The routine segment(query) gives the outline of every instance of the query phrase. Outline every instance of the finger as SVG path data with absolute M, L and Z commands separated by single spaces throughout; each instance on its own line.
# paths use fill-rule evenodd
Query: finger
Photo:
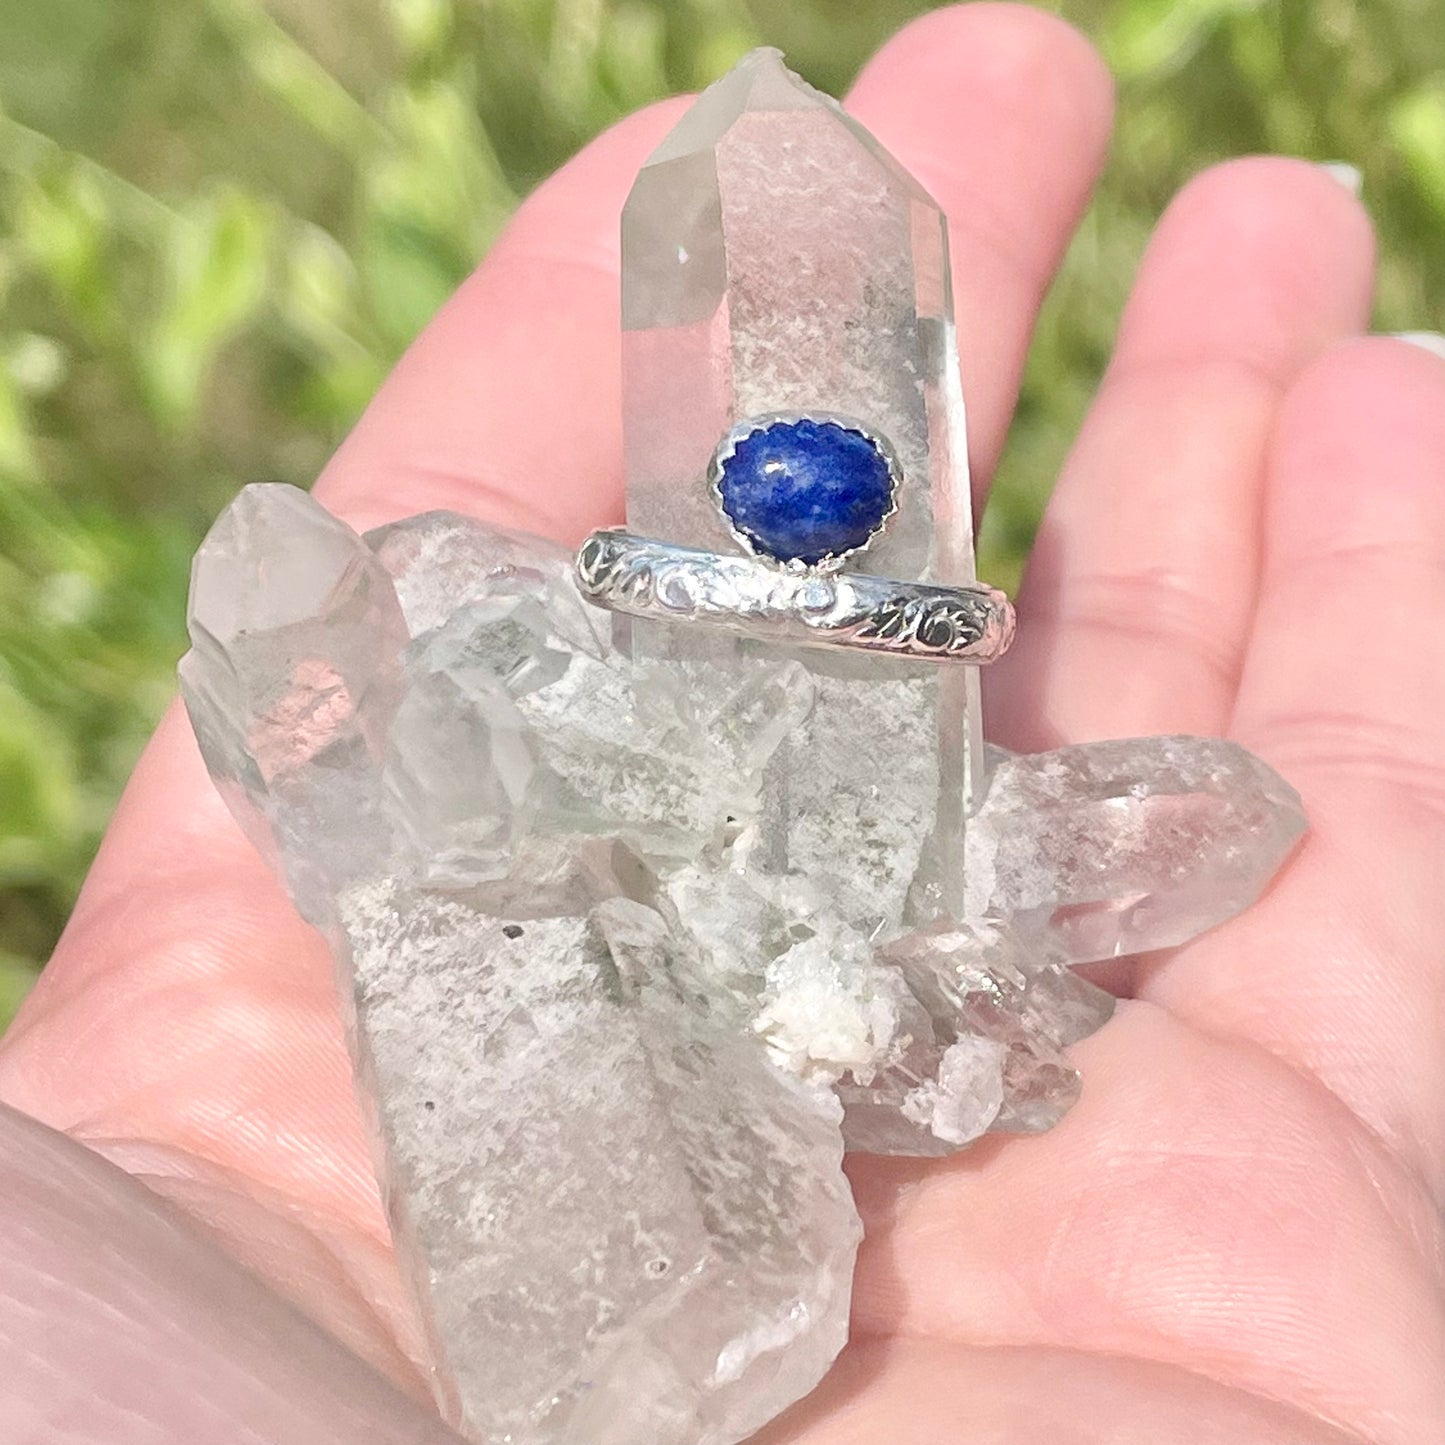
M 6 1440 L 45 1445 L 190 1445 L 200 1441 L 264 1441 L 277 1445 L 326 1445 L 363 1439 L 376 1445 L 460 1445 L 426 1405 L 406 1398 L 337 1342 L 268 1292 L 255 1278 L 198 1237 L 126 1174 L 55 1132 L 0 1106 L 0 1395 Z
M 1332 1421 L 1379 1445 L 1435 1445 L 1445 1410 L 1442 1225 L 1439 1212 L 1416 1180 L 1326 1091 L 1287 1064 L 1251 1046 L 1209 1036 L 1149 1004 L 1127 1002 L 1109 1026 L 1074 1048 L 1085 1088 L 1072 1113 L 1045 1137 L 987 1143 L 949 1162 L 855 1158 L 849 1170 L 866 1228 L 855 1280 L 853 1337 L 929 1336 L 976 1348 L 1053 1347 L 1192 1371 L 1231 1389 L 1276 1400 L 1305 1416 Z
M 1111 736 L 1222 731 L 1232 699 L 1254 602 L 1259 552 L 1258 519 L 1270 428 L 1281 397 L 1299 370 L 1337 338 L 1360 330 L 1368 320 L 1373 266 L 1371 227 L 1354 197 L 1320 167 L 1282 158 L 1256 158 L 1218 166 L 1193 181 L 1170 206 L 1144 258 L 1108 373 L 1047 510 L 1021 597 L 1019 642 L 988 680 L 991 720 L 1001 741 L 1026 750 Z
M 1242 680 L 1231 733 L 1275 765 L 1302 793 L 1312 826 L 1302 851 L 1268 897 L 1235 927 L 1200 940 L 1141 979 L 1141 992 L 1205 1026 L 1252 1039 L 1314 1072 L 1445 1190 L 1445 880 L 1445 443 L 1445 362 L 1401 342 L 1371 339 L 1341 346 L 1309 370 L 1284 404 L 1270 467 L 1265 560 L 1257 624 Z
M 603 521 L 615 521 L 621 492 L 619 215 L 635 173 L 687 104 L 674 99 L 648 108 L 607 131 L 547 182 L 521 207 L 484 262 L 443 307 L 392 373 L 317 482 L 316 494 L 359 530 L 423 510 L 451 509 L 572 542 Z
M 360 527 L 429 507 L 449 506 L 572 541 L 621 513 L 621 466 L 617 216 L 633 173 L 679 109 L 677 103 L 647 111 L 602 139 L 527 204 L 476 276 L 449 302 L 397 369 L 322 478 L 318 494 Z M 1107 145 L 1112 109 L 1111 83 L 1099 57 L 1070 27 L 1026 7 L 983 4 L 938 12 L 908 26 L 864 68 L 848 106 L 934 194 L 950 215 L 957 306 L 974 454 L 986 473 L 1002 442 L 1037 305 L 1090 193 Z
M 751 1445 L 868 1445 L 899 1438 L 902 1421 L 910 1445 L 1152 1445 L 1217 1445 L 1223 1441 L 1263 1445 L 1360 1445 L 1359 1438 L 1281 1404 L 1218 1384 L 1189 1371 L 1082 1350 L 974 1347 L 916 1337 L 866 1339 L 848 1347 L 814 1393 L 755 1437 Z
M 174 708 L 152 739 L 116 813 L 66 933 L 0 1050 L 0 1097 L 84 1138 L 154 1138 L 320 1206 L 363 1232 L 347 1249 L 363 1250 L 386 1232 L 357 1115 L 327 954 L 228 816 L 207 777 L 184 716 Z M 567 445 L 616 460 L 616 217 L 631 177 L 675 117 L 676 102 L 641 113 L 603 136 L 537 191 L 521 209 L 489 259 L 411 349 L 317 486 L 357 526 L 437 505 L 486 511 L 504 523 L 549 528 L 545 490 L 531 484 L 529 465 L 557 481 L 580 474 Z M 533 395 L 532 407 L 556 406 L 570 425 L 509 427 L 505 420 Z M 554 444 L 544 459 L 527 453 L 540 433 Z M 495 471 L 478 470 L 478 459 L 495 455 Z
M 0 1053 L 0 1095 L 83 1138 L 158 1140 L 306 1208 L 307 1227 L 348 1266 L 371 1253 L 387 1235 L 354 1105 L 330 966 L 318 938 L 298 921 L 210 788 L 185 720 L 173 712 L 159 730 L 128 789 L 65 938 Z M 455 507 L 567 537 L 615 516 L 619 502 L 616 218 L 631 175 L 676 112 L 661 108 L 625 125 L 585 152 L 526 203 L 494 253 L 402 362 L 320 483 L 326 502 L 359 526 L 430 507 Z M 1080 139 L 1079 106 L 1057 100 L 1082 83 L 1105 90 L 1099 64 L 1068 29 L 1026 10 L 987 7 L 932 16 L 869 69 L 858 102 L 906 159 L 929 158 L 928 181 L 957 205 L 1008 217 L 1013 234 L 1042 236 L 1040 256 L 1058 253 L 1102 151 L 1108 118 L 1101 106 L 1089 144 Z M 959 277 L 977 327 L 1013 333 L 1010 348 L 1022 353 L 1029 289 L 1001 282 L 1009 261 L 1001 254 L 990 273 Z M 952 155 L 980 172 L 971 183 L 950 180 Z M 958 100 L 981 92 L 997 99 L 995 113 Z M 896 97 L 914 86 L 932 102 L 911 108 Z M 1090 172 L 1069 180 L 1060 153 Z M 1007 302 L 988 326 L 990 290 Z M 991 143 L 1007 163 L 985 165 Z M 1046 98 L 1026 92 L 1044 76 Z
M 320 939 L 301 920 L 219 802 L 182 713 L 173 709 L 153 738 L 125 793 L 60 946 L 0 1049 L 0 1098 L 83 1138 L 157 1140 L 325 1210 L 348 1258 L 367 1252 L 386 1231 L 356 1110 L 329 961 Z M 489 259 L 413 347 L 319 483 L 329 502 L 359 525 L 437 505 L 489 512 L 502 522 L 548 528 L 546 492 L 525 473 L 539 429 L 555 443 L 543 475 L 562 481 L 578 472 L 561 450 L 572 443 L 616 460 L 616 217 L 632 175 L 676 115 L 671 103 L 634 117 L 593 144 L 527 201 Z M 509 428 L 501 420 L 533 394 L 532 407 L 559 406 L 569 426 Z M 496 471 L 477 471 L 475 462 L 496 442 Z M 601 398 L 587 366 L 601 367 Z
M 1106 154 L 1113 118 L 1113 81 L 1095 49 L 1067 24 L 1030 6 L 984 3 L 942 9 L 908 25 L 863 69 L 848 99 L 848 106 L 923 185 L 948 214 L 960 363 L 968 412 L 969 451 L 979 497 L 1003 444 L 1037 311 L 1092 191 Z
M 0 1087 L 54 1121 L 116 1137 L 126 1099 L 144 1100 L 151 1137 L 182 1137 L 229 1167 L 287 1171 L 296 1187 L 314 1188 L 313 1145 L 343 1143 L 331 1088 L 301 1087 L 290 1075 L 324 1043 L 334 1057 L 339 1038 L 327 974 L 294 923 L 278 918 L 275 893 L 221 814 L 183 724 L 163 727 L 120 809 L 66 937 L 0 1065 Z M 654 110 L 599 141 L 528 201 L 488 262 L 405 358 L 321 482 L 328 503 L 360 524 L 431 506 L 460 506 L 545 529 L 578 531 L 615 511 L 617 482 L 616 253 L 615 220 L 630 178 L 672 113 Z M 861 84 L 859 107 L 907 158 L 956 156 L 968 181 L 954 178 L 941 158 L 928 161 L 930 181 L 958 207 L 1007 216 L 1009 228 L 1049 238 L 1026 281 L 1004 285 L 1005 257 L 983 274 L 986 241 L 965 250 L 959 285 L 980 317 L 995 292 L 1005 305 L 990 330 L 1012 330 L 1019 352 L 1047 256 L 1061 249 L 1106 141 L 1107 105 L 1100 107 L 1089 139 L 1079 142 L 1078 104 L 1039 100 L 1027 91 L 1044 74 L 1049 97 L 1092 86 L 1108 99 L 1099 63 L 1068 28 L 1024 9 L 981 7 L 929 17 L 878 57 Z M 202 1098 L 158 1083 L 173 1074 L 175 1036 L 187 1037 L 186 1007 L 206 1038 L 216 1037 L 214 1012 L 229 987 L 244 993 L 247 1030 L 266 1035 L 268 1067 L 249 1073 L 248 1120 L 263 1096 L 274 1103 L 260 1122 L 243 1125 L 220 1102 L 237 1084 L 228 1070 L 206 1069 L 220 1093 Z M 83 986 L 99 976 L 125 1004 L 126 1030 L 89 1023 Z M 360 1139 L 352 1126 L 333 1197 L 355 1201 Z M 85 1068 L 68 1067 L 64 1041 L 82 1028 L 95 1040 Z M 48 1028 L 41 1028 L 52 1002 L 76 1004 Z M 970 98 L 981 93 L 997 104 L 981 112 Z M 153 1014 L 150 1032 L 135 1027 L 143 1009 Z M 167 1108 L 185 1117 L 164 1128 Z

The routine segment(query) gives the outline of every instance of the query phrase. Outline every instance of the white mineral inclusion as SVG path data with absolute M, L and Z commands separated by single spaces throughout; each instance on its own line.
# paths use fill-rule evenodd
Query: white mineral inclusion
M 974 1140 L 990 1128 L 1002 1107 L 1004 1094 L 1002 1074 L 1008 1048 L 1004 1043 L 969 1035 L 946 1047 L 939 1059 L 935 1074 L 904 1094 L 899 1110 L 910 1123 L 916 1124 L 945 1143 L 961 1145 Z
M 886 1056 L 899 1031 L 899 1007 L 895 997 L 903 993 L 902 983 L 891 970 L 878 970 L 869 941 L 850 929 L 827 926 L 826 919 L 818 919 L 822 931 L 796 942 L 768 963 L 754 1028 L 767 1042 L 771 1056 L 782 1068 L 808 1081 L 832 1086 L 845 1074 L 869 1075 Z
M 841 1166 L 843 1151 L 946 1154 L 989 1130 L 1031 1133 L 1056 1123 L 1081 1086 L 1063 1050 L 1107 1020 L 1112 1001 L 1066 965 L 1175 944 L 1248 906 L 1303 830 L 1297 798 L 1266 766 L 1228 742 L 1139 738 L 983 761 L 962 670 L 670 639 L 658 626 L 622 638 L 576 592 L 568 550 L 447 513 L 418 516 L 360 537 L 294 488 L 246 488 L 211 531 L 195 562 L 182 692 L 209 769 L 233 810 L 329 941 L 396 1246 L 426 1336 L 438 1407 L 465 1435 L 491 1445 L 733 1445 L 812 1389 L 845 1341 L 859 1222 Z M 919 189 L 835 108 L 762 52 L 704 95 L 642 174 L 625 240 L 629 502 L 667 540 L 725 545 L 682 483 L 739 409 L 823 406 L 870 417 L 912 468 L 897 529 L 867 562 L 905 577 L 966 575 L 971 562 L 941 216 Z

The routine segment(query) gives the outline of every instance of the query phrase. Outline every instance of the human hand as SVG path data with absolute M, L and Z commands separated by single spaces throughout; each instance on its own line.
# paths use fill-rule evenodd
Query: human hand
M 1145 259 L 1108 374 L 1049 510 L 1020 605 L 1020 643 L 988 679 L 992 735 L 1014 748 L 1171 730 L 1232 736 L 1261 754 L 1303 792 L 1313 831 L 1270 895 L 1245 915 L 1185 948 L 1111 971 L 1127 1001 L 1106 1029 L 1076 1048 L 1085 1096 L 1061 1127 L 1040 1138 L 988 1141 L 947 1162 L 856 1159 L 849 1166 L 865 1221 L 850 1349 L 815 1395 L 765 1432 L 769 1445 L 928 1441 L 1438 1445 L 1445 1425 L 1445 363 L 1398 341 L 1358 338 L 1368 319 L 1373 244 L 1361 208 L 1331 176 L 1305 162 L 1252 159 L 1207 172 L 1171 206 Z M 0 1050 L 0 1099 L 83 1145 L 0 1109 L 0 1436 L 30 1445 L 451 1440 L 426 1408 L 419 1342 L 394 1263 L 355 1105 L 327 953 L 234 826 L 207 779 L 183 715 L 171 712 L 139 765 L 61 947 Z M 441 506 L 572 540 L 621 514 L 616 215 L 632 175 L 679 110 L 666 103 L 609 132 L 544 187 L 403 362 L 318 484 L 318 495 L 358 527 Z M 1022 7 L 983 5 L 935 13 L 902 32 L 863 73 L 849 105 L 949 210 L 975 474 L 987 478 L 1002 443 L 1030 326 L 1107 146 L 1111 88 L 1097 56 L 1061 23 Z

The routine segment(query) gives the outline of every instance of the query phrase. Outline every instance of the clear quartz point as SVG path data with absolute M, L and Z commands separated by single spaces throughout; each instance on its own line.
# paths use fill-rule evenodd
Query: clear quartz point
M 214 525 L 193 565 L 188 619 L 192 647 L 179 666 L 182 691 L 209 771 L 245 830 L 267 856 L 277 857 L 304 912 L 325 917 L 325 896 L 339 879 L 365 874 L 384 863 L 378 846 L 376 781 L 401 687 L 400 657 L 408 632 L 387 574 L 358 536 L 291 486 L 262 483 L 246 487 Z
M 776 51 L 759 50 L 701 96 L 641 169 L 622 214 L 622 298 L 627 526 L 639 535 L 728 553 L 739 550 L 702 479 L 718 440 L 736 423 L 774 411 L 828 412 L 854 419 L 889 439 L 904 469 L 897 513 L 883 537 L 850 562 L 850 568 L 908 580 L 971 581 L 973 550 L 964 414 L 953 326 L 946 220 L 939 206 L 840 106 L 787 71 Z M 799 650 L 797 657 L 816 679 L 817 706 L 768 767 L 757 850 L 774 870 L 803 872 L 865 929 L 895 927 L 961 908 L 963 832 L 972 767 L 981 760 L 976 672 Z M 637 621 L 627 628 L 635 655 L 709 662 L 700 686 L 721 689 L 764 662 L 748 642 Z
M 1222 739 L 1167 736 L 1099 741 L 1035 755 L 1013 756 L 995 752 L 988 794 L 971 823 L 967 867 L 969 916 L 991 913 L 1012 918 L 1016 927 L 1037 937 L 1063 962 L 1077 963 L 1174 947 L 1239 913 L 1257 898 L 1307 829 L 1300 797 L 1279 775 L 1241 746 Z
M 697 976 L 660 914 L 618 895 L 582 912 L 508 924 L 466 893 L 412 892 L 383 882 L 350 891 L 341 901 L 360 1030 L 387 1139 L 396 1238 L 424 1311 L 446 1414 L 478 1441 L 578 1440 L 604 1445 L 733 1441 L 764 1425 L 825 1369 L 844 1341 L 857 1219 L 842 1171 L 837 1104 L 777 1070 Z
M 1230 743 L 1184 737 L 1104 742 L 1017 758 L 980 748 L 975 670 L 788 649 L 617 620 L 583 601 L 565 548 L 448 513 L 425 514 L 358 536 L 299 490 L 267 484 L 242 491 L 196 555 L 182 692 L 208 768 L 232 809 L 330 943 L 399 1261 L 412 1289 L 440 1409 L 471 1439 L 508 1445 L 734 1445 L 812 1388 L 845 1341 L 859 1223 L 841 1168 L 843 1150 L 944 1155 L 989 1132 L 1033 1133 L 1056 1123 L 1082 1087 L 1065 1051 L 1108 1019 L 1113 999 L 1068 971 L 1070 963 L 1175 944 L 1247 907 L 1285 858 L 1304 826 L 1297 797 L 1266 766 Z M 896 523 L 861 559 L 872 572 L 943 582 L 973 575 L 966 460 L 941 212 L 844 113 L 759 51 L 702 96 L 642 170 L 623 219 L 628 524 L 658 539 L 733 551 L 701 479 L 715 443 L 735 420 L 778 409 L 838 411 L 888 435 L 905 468 Z
M 753 990 L 712 987 L 711 964 L 657 889 L 660 875 L 721 846 L 753 808 L 766 760 L 813 700 L 808 675 L 787 659 L 700 698 L 674 670 L 637 665 L 599 639 L 556 545 L 442 513 L 416 518 L 360 538 L 296 489 L 249 487 L 218 522 L 196 558 L 183 692 L 207 762 L 237 814 L 280 860 L 299 902 L 333 940 L 364 1108 L 376 1135 L 395 1242 L 426 1332 L 439 1405 L 475 1439 L 724 1445 L 757 1429 L 815 1383 L 844 1342 L 858 1221 L 842 1170 L 841 1108 L 829 1090 L 777 1067 L 752 1026 Z

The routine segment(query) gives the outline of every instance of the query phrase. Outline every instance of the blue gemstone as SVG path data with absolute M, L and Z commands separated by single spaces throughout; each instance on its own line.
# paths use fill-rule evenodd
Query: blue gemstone
M 769 423 L 740 439 L 722 465 L 718 486 L 723 512 L 759 552 L 780 560 L 797 560 L 811 565 L 864 545 L 887 517 L 893 501 L 893 479 L 887 458 L 874 440 L 840 422 L 821 420 L 782 420 Z

